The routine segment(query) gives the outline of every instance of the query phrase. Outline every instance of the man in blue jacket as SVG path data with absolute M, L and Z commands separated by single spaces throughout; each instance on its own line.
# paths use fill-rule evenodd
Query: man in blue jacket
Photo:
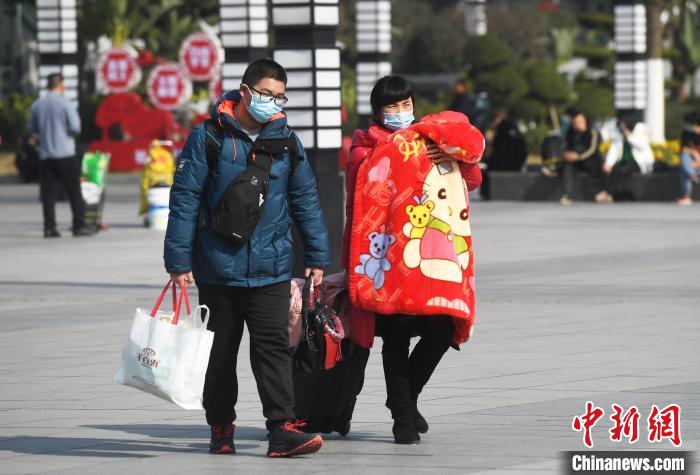
M 76 156 L 75 137 L 80 133 L 81 123 L 76 107 L 64 96 L 65 88 L 63 76 L 58 72 L 48 75 L 48 92 L 33 103 L 28 123 L 28 129 L 30 133 L 38 136 L 40 149 L 40 160 L 39 165 L 41 198 L 43 206 L 44 228 L 44 238 L 56 238 L 61 236 L 56 227 L 55 205 L 57 188 L 59 184 L 65 189 L 70 202 L 73 218 L 72 232 L 75 237 L 94 235 L 96 231 L 84 225 L 85 211 L 80 182 L 80 162 Z
M 170 216 L 164 244 L 165 267 L 175 285 L 186 285 L 195 281 L 199 290 L 200 304 L 207 306 L 211 313 L 209 327 L 215 334 L 204 390 L 203 403 L 211 430 L 210 453 L 235 453 L 233 435 L 238 386 L 236 372 L 237 354 L 246 322 L 250 336 L 250 358 L 269 432 L 268 457 L 285 457 L 316 452 L 322 447 L 321 436 L 302 433 L 294 423 L 294 394 L 287 328 L 293 255 L 290 216 L 297 225 L 304 243 L 306 272 L 318 284 L 322 281 L 324 268 L 330 265 L 328 234 L 320 205 L 314 175 L 297 136 L 288 128 L 282 108 L 287 101 L 285 95 L 287 76 L 282 66 L 269 59 L 261 59 L 250 64 L 246 70 L 239 90 L 227 93 L 219 100 L 211 116 L 223 130 L 216 174 L 210 173 L 206 156 L 206 128 L 201 125 L 193 129 L 180 156 L 170 197 Z M 209 210 L 215 209 L 228 186 L 246 168 L 253 143 L 257 138 L 268 139 L 293 137 L 297 144 L 297 161 L 289 154 L 276 155 L 272 163 L 268 193 L 258 224 L 250 240 L 242 245 L 234 245 L 213 232 Z

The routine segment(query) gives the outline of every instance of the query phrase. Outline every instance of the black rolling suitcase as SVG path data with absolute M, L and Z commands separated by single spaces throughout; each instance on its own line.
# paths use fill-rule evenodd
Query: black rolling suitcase
M 339 344 L 333 342 L 327 333 L 334 330 L 339 320 L 334 309 L 321 303 L 308 280 L 303 292 L 301 341 L 297 347 L 293 359 L 293 375 L 295 390 L 295 411 L 297 418 L 305 422 L 300 428 L 306 432 L 319 433 L 337 432 L 344 437 L 350 430 L 352 417 L 357 397 L 363 386 L 365 370 L 369 356 L 369 349 L 359 347 L 347 338 L 342 339 Z M 338 305 L 343 296 L 339 295 L 337 299 Z

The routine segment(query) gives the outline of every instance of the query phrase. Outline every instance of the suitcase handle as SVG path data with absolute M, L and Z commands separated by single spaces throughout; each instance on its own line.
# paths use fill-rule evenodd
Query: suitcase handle
M 179 320 L 179 315 L 182 302 L 184 296 L 188 316 L 191 313 L 188 295 L 186 286 L 182 286 L 179 298 L 177 296 L 177 290 L 175 285 L 172 286 L 173 304 L 173 309 L 174 315 L 171 323 L 176 326 Z M 172 281 L 168 281 L 156 302 L 151 312 L 151 317 L 155 317 L 155 316 L 163 301 L 168 290 L 172 283 Z

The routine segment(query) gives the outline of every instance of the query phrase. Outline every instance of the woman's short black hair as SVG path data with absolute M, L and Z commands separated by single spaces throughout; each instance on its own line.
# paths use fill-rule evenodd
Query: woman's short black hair
M 389 104 L 408 99 L 414 99 L 414 94 L 411 85 L 401 76 L 392 75 L 380 78 L 375 84 L 370 95 L 370 101 L 374 118 L 376 119 L 381 112 L 383 107 Z
M 245 71 L 242 79 L 242 83 L 254 87 L 264 78 L 271 78 L 287 84 L 287 75 L 285 69 L 279 64 L 273 60 L 268 58 L 264 58 L 253 61 L 249 64 Z

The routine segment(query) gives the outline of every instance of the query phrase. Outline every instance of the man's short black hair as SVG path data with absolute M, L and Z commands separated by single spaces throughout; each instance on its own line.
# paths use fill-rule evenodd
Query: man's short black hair
M 61 73 L 53 73 L 48 75 L 47 82 L 47 89 L 49 90 L 53 90 L 59 87 L 64 81 L 64 79 Z
M 371 92 L 370 101 L 374 117 L 377 118 L 383 107 L 389 104 L 408 99 L 414 100 L 414 94 L 411 85 L 401 76 L 392 75 L 383 77 L 376 82 Z
M 283 82 L 286 86 L 287 80 L 287 75 L 285 70 L 281 65 L 269 58 L 264 58 L 253 61 L 249 64 L 245 71 L 242 79 L 242 83 L 254 87 L 264 78 L 271 78 Z

